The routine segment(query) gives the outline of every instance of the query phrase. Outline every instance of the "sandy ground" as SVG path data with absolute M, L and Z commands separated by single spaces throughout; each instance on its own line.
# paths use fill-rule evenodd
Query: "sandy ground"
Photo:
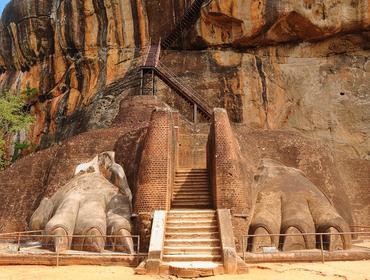
M 250 265 L 250 273 L 246 275 L 227 275 L 204 278 L 211 280 L 296 280 L 327 279 L 370 280 L 370 261 L 359 261 L 355 262 L 328 262 L 324 264 L 318 263 L 282 264 L 266 264 Z M 176 279 L 175 277 L 167 276 L 145 276 L 135 275 L 132 268 L 112 266 L 111 267 L 91 266 L 74 266 L 58 267 L 36 266 L 4 266 L 0 268 L 0 280 L 42 280 L 46 279 L 57 280 L 75 280 L 79 279 L 98 280 L 102 280 L 106 279 L 113 280 L 155 280 Z

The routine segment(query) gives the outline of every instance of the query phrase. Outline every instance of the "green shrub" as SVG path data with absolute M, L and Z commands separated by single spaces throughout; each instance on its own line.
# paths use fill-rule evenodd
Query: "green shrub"
M 37 94 L 37 90 L 28 88 L 27 90 L 23 92 L 19 95 L 15 94 L 5 91 L 0 93 L 0 170 L 5 168 L 11 163 L 6 158 L 5 151 L 6 139 L 10 136 L 25 130 L 29 129 L 30 125 L 33 123 L 34 119 L 26 109 L 28 104 L 28 101 Z M 25 143 L 15 143 L 15 152 L 13 156 L 13 160 L 16 160 L 19 156 L 21 150 L 27 148 L 29 144 Z

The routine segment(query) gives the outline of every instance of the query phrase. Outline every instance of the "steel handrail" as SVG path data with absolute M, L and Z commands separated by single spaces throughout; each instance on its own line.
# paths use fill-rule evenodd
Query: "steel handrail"
M 305 236 L 314 235 L 318 236 L 323 235 L 356 235 L 358 234 L 365 235 L 369 234 L 370 236 L 370 232 L 361 232 L 356 231 L 352 232 L 342 232 L 324 233 L 301 233 L 283 234 L 250 234 L 241 236 L 244 238 L 247 237 L 260 237 L 279 236 Z
M 325 243 L 323 239 L 324 236 L 328 236 L 339 235 L 339 236 L 346 235 L 369 235 L 370 237 L 370 232 L 363 232 L 353 231 L 351 232 L 338 232 L 316 233 L 298 233 L 286 234 L 288 233 L 282 234 L 253 234 L 243 235 L 242 238 L 242 251 L 244 263 L 246 261 L 246 257 L 247 249 L 249 244 L 248 239 L 251 237 L 262 237 L 283 236 L 314 236 L 318 236 L 320 237 L 319 242 L 316 242 L 316 244 L 320 243 L 321 259 L 323 263 L 325 262 L 324 247 L 324 243 Z
M 181 85 L 181 84 L 177 79 L 176 81 L 173 77 L 169 78 L 168 77 L 166 78 L 176 85 L 179 90 L 180 88 L 180 93 L 176 93 L 179 95 L 182 95 L 184 99 L 188 101 L 197 105 L 201 111 L 203 111 L 204 114 L 211 116 L 211 111 L 207 105 L 203 104 L 203 103 L 197 94 L 188 90 L 188 89 Z M 161 72 L 166 75 L 163 76 L 170 76 L 165 74 L 167 73 L 161 71 Z
M 188 86 L 182 84 L 179 77 L 171 72 L 170 71 L 164 64 L 159 61 L 158 63 L 162 69 L 164 69 L 167 73 L 170 76 L 175 80 L 177 81 L 180 86 L 181 87 L 185 89 L 191 93 L 198 99 L 202 102 L 208 107 L 210 107 L 207 103 L 205 99 L 204 99 L 192 88 Z

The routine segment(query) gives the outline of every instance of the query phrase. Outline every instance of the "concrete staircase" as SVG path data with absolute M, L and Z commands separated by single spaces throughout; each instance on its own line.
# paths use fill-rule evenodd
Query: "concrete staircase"
M 218 221 L 216 211 L 212 210 L 212 196 L 209 184 L 209 178 L 207 169 L 182 168 L 178 168 L 175 175 L 172 205 L 172 209 L 168 213 L 165 228 L 165 233 L 163 253 L 163 261 L 169 264 L 174 269 L 178 267 L 190 269 L 190 271 L 199 273 L 198 269 L 202 268 L 204 274 L 199 275 L 213 275 L 223 269 L 222 260 L 222 251 Z M 182 272 L 187 271 L 189 270 L 181 270 Z
M 216 212 L 213 210 L 172 210 L 168 212 L 166 226 L 163 261 L 168 262 L 222 262 L 221 249 L 221 244 Z
M 212 209 L 212 198 L 209 183 L 208 169 L 177 169 L 175 176 L 174 187 L 173 191 L 172 204 L 172 208 L 197 209 Z

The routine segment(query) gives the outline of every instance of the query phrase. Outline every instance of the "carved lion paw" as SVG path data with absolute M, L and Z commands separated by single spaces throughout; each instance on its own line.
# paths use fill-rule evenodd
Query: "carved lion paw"
M 318 236 L 312 235 L 298 235 L 302 233 L 332 233 L 349 232 L 349 228 L 346 222 L 338 213 L 330 201 L 311 181 L 307 179 L 303 172 L 297 169 L 285 166 L 275 161 L 268 159 L 264 159 L 259 169 L 259 174 L 255 176 L 254 189 L 256 192 L 256 201 L 251 222 L 249 229 L 249 234 L 255 235 L 278 234 L 298 234 L 294 236 L 257 236 L 251 239 L 249 249 L 254 252 L 259 252 L 264 247 L 268 247 L 272 246 L 280 249 L 284 251 L 290 250 L 307 249 L 312 249 L 320 246 L 320 240 Z M 331 235 L 325 234 L 324 236 L 324 246 L 328 249 L 346 249 L 350 247 L 350 235 Z
M 61 252 L 71 249 L 98 252 L 102 252 L 107 244 L 112 250 L 129 253 L 134 252 L 131 230 L 132 226 L 130 221 L 131 215 L 132 196 L 122 167 L 114 162 L 114 152 L 106 152 L 95 157 L 91 162 L 79 165 L 76 169 L 74 177 L 50 198 L 44 198 L 37 209 L 31 217 L 30 226 L 32 230 L 44 230 L 47 237 L 44 241 L 48 246 L 57 252 Z M 108 238 L 105 236 L 114 236 Z

